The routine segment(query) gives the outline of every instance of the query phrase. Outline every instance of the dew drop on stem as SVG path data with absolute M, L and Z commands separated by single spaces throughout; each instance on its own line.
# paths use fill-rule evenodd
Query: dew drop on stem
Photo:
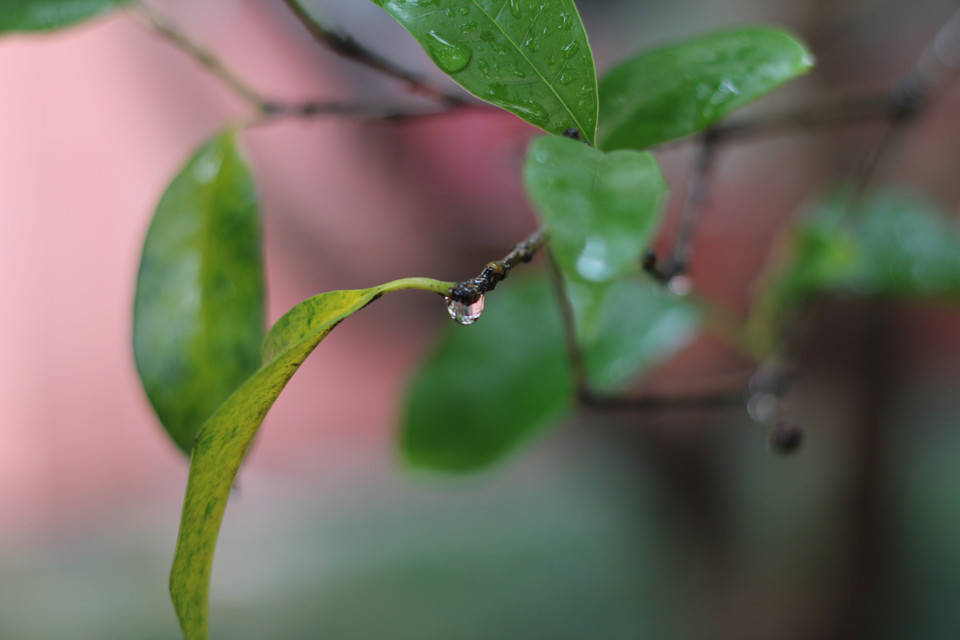
M 479 319 L 484 307 L 484 297 L 481 295 L 474 303 L 469 304 L 455 300 L 450 297 L 445 298 L 448 312 L 450 317 L 462 325 L 471 325 Z

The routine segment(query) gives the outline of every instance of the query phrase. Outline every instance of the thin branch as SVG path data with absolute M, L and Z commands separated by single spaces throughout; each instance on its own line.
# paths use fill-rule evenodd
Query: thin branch
M 195 60 L 245 102 L 256 110 L 256 115 L 244 121 L 241 125 L 247 128 L 283 118 L 341 117 L 395 123 L 451 113 L 451 108 L 427 108 L 357 102 L 311 100 L 300 102 L 284 102 L 266 98 L 250 86 L 209 51 L 192 40 L 171 22 L 143 2 L 134 0 L 133 5 L 147 28 L 167 39 L 172 44 Z M 471 107 L 476 104 L 464 102 L 462 106 Z
M 960 60 L 960 9 L 958 9 L 937 33 L 910 70 L 896 81 L 890 91 L 889 100 L 896 109 L 889 119 L 888 127 L 871 152 L 864 160 L 858 171 L 847 202 L 847 210 L 852 210 L 869 186 L 879 167 L 890 151 L 901 138 L 907 126 L 914 121 L 917 115 L 928 106 L 935 92 L 955 76 Z
M 581 390 L 579 398 L 581 403 L 588 408 L 600 410 L 646 412 L 690 410 L 744 409 L 745 403 L 742 392 L 730 391 L 671 396 L 659 394 L 646 396 L 602 396 Z
M 873 120 L 884 120 L 895 124 L 909 120 L 927 106 L 937 89 L 943 87 L 960 68 L 960 10 L 956 10 L 920 55 L 910 70 L 897 79 L 889 91 L 879 95 L 852 96 L 817 105 L 749 119 L 735 119 L 716 125 L 711 129 L 720 140 L 747 138 L 762 135 L 788 133 Z
M 403 81 L 415 92 L 442 104 L 451 109 L 474 104 L 473 102 L 458 94 L 450 93 L 429 84 L 419 75 L 394 63 L 390 60 L 368 49 L 346 34 L 338 33 L 315 20 L 300 4 L 298 0 L 283 0 L 283 2 L 315 40 L 336 54 L 373 69 L 383 74 Z
M 736 118 L 717 124 L 711 129 L 719 141 L 738 140 L 761 136 L 802 132 L 814 129 L 845 125 L 873 120 L 889 120 L 902 109 L 891 100 L 889 95 L 854 96 L 778 113 L 763 115 L 752 118 Z
M 209 51 L 194 42 L 169 21 L 146 4 L 138 0 L 134 0 L 132 5 L 145 22 L 147 27 L 164 37 L 181 50 L 193 58 L 212 74 L 222 82 L 234 93 L 262 114 L 269 114 L 271 107 L 271 103 L 223 64 Z
M 577 391 L 578 396 L 582 395 L 586 385 L 586 375 L 584 361 L 577 334 L 575 316 L 572 304 L 566 291 L 562 276 L 552 253 L 548 249 L 548 271 L 557 299 L 563 328 L 565 348 L 567 353 L 573 375 L 574 387 Z
M 500 260 L 488 263 L 480 274 L 475 278 L 461 282 L 451 289 L 449 296 L 452 300 L 468 305 L 477 302 L 483 294 L 493 290 L 499 282 L 505 279 L 511 270 L 520 263 L 530 262 L 534 256 L 546 243 L 546 234 L 542 229 L 538 229 L 520 243 L 516 244 L 506 256 Z
M 697 157 L 686 184 L 683 208 L 670 257 L 662 267 L 658 265 L 656 254 L 651 250 L 644 255 L 643 267 L 657 279 L 668 285 L 674 278 L 685 273 L 692 258 L 693 236 L 708 197 L 711 173 L 714 163 L 719 139 L 713 130 L 708 130 L 700 136 L 701 141 Z

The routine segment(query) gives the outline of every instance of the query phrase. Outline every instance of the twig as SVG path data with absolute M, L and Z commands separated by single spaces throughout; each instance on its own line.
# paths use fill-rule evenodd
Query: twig
M 660 411 L 693 410 L 743 409 L 745 404 L 742 392 L 726 391 L 688 395 L 669 396 L 660 394 L 645 396 L 604 396 L 581 390 L 579 398 L 583 405 L 592 409 L 619 411 L 652 412 Z
M 852 96 L 818 105 L 747 119 L 732 119 L 714 126 L 711 131 L 721 140 L 747 138 L 770 134 L 779 134 L 874 120 L 883 120 L 897 124 L 909 120 L 926 107 L 936 90 L 944 85 L 960 68 L 960 10 L 956 10 L 920 55 L 910 70 L 895 81 L 889 92 L 878 95 Z
M 674 278 L 685 273 L 689 265 L 692 254 L 692 242 L 694 231 L 707 199 L 709 191 L 709 179 L 714 163 L 719 139 L 713 130 L 709 129 L 701 135 L 701 142 L 695 163 L 687 180 L 683 208 L 670 257 L 661 268 L 658 263 L 656 254 L 651 250 L 646 253 L 643 260 L 643 267 L 658 280 L 669 285 Z
M 564 336 L 565 347 L 571 367 L 575 389 L 580 396 L 586 386 L 586 375 L 582 351 L 577 336 L 575 316 L 572 304 L 566 291 L 562 276 L 552 253 L 548 249 L 548 273 L 557 298 Z
M 211 52 L 195 43 L 169 21 L 140 0 L 134 0 L 132 6 L 146 23 L 147 27 L 166 38 L 173 44 L 193 58 L 229 88 L 238 96 L 262 114 L 269 114 L 271 103 L 219 61 Z
M 546 235 L 543 229 L 539 229 L 513 247 L 507 255 L 500 260 L 488 263 L 480 274 L 474 278 L 459 283 L 450 290 L 449 297 L 454 301 L 469 305 L 478 301 L 483 294 L 493 290 L 499 282 L 505 279 L 511 270 L 518 264 L 531 261 L 537 251 L 543 247 L 546 242 Z
M 855 96 L 778 113 L 758 116 L 754 118 L 736 118 L 717 124 L 711 130 L 720 142 L 732 139 L 740 140 L 767 135 L 784 134 L 879 119 L 887 121 L 901 109 L 886 95 Z
M 245 102 L 256 110 L 256 115 L 242 122 L 244 128 L 283 118 L 342 117 L 373 121 L 399 122 L 451 113 L 451 108 L 430 108 L 383 105 L 360 102 L 326 101 L 310 100 L 302 102 L 285 102 L 268 99 L 252 88 L 218 59 L 215 55 L 192 40 L 169 21 L 143 2 L 134 0 L 133 6 L 143 20 L 146 27 L 165 38 L 182 51 L 193 58 Z M 473 106 L 473 103 L 464 103 L 464 106 Z
M 284 3 L 314 39 L 334 53 L 404 82 L 415 92 L 440 103 L 451 109 L 474 104 L 473 102 L 457 94 L 450 93 L 429 84 L 419 75 L 396 64 L 384 57 L 368 49 L 349 36 L 335 31 L 318 22 L 302 8 L 298 0 L 283 0 Z
M 936 90 L 941 87 L 956 74 L 960 60 L 960 9 L 957 9 L 921 54 L 911 69 L 896 81 L 890 91 L 889 100 L 894 109 L 889 119 L 888 127 L 871 152 L 864 160 L 856 175 L 853 188 L 848 196 L 847 209 L 852 210 L 866 191 L 884 158 L 902 136 L 904 131 L 920 112 L 928 106 Z

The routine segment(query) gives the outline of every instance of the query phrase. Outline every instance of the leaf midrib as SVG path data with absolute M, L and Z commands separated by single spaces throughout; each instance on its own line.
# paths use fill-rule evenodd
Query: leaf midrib
M 580 132 L 585 134 L 590 134 L 588 139 L 591 143 L 593 137 L 591 132 L 587 132 L 582 124 L 568 104 L 560 95 L 539 69 L 524 52 L 521 46 L 517 44 L 497 21 L 479 4 L 478 0 L 470 0 L 473 5 L 496 26 L 505 39 L 514 47 L 529 67 L 535 71 L 537 75 L 550 90 L 571 117 Z M 542 6 L 540 12 L 535 16 L 531 22 L 531 27 L 535 20 L 544 12 Z M 505 0 L 506 4 L 510 0 Z

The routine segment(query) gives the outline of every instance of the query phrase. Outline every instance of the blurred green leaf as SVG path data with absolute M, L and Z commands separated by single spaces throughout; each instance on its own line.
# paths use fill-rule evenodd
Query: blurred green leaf
M 553 134 L 561 134 L 569 128 L 576 128 L 586 141 L 594 142 L 598 110 L 596 78 L 592 54 L 578 12 L 572 0 L 467 0 L 371 0 L 389 14 L 417 39 L 437 66 L 469 92 Z
M 612 393 L 622 390 L 624 385 L 686 346 L 700 331 L 700 314 L 696 305 L 687 299 L 666 292 L 660 285 L 646 279 L 621 279 L 602 290 L 574 281 L 568 281 L 566 285 L 576 318 L 578 339 L 581 346 L 586 377 L 591 389 L 603 393 Z
M 411 465 L 449 472 L 464 472 L 478 470 L 498 460 L 561 415 L 570 405 L 573 386 L 557 304 L 549 283 L 545 279 L 511 280 L 499 286 L 477 324 L 468 328 L 452 327 L 443 335 L 432 353 L 415 374 L 408 391 L 402 425 L 401 444 L 404 457 Z
M 36 32 L 51 31 L 70 26 L 78 22 L 92 18 L 127 4 L 130 0 L 1 0 L 0 5 L 0 34 L 11 32 Z
M 412 378 L 403 415 L 401 442 L 403 455 L 412 466 L 447 472 L 477 471 L 498 461 L 538 432 L 561 419 L 573 402 L 574 383 L 565 344 L 558 304 L 549 279 L 541 277 L 505 281 L 490 297 L 481 320 L 469 328 L 451 327 Z M 654 285 L 644 282 L 621 281 L 613 284 L 605 296 L 589 305 L 597 311 L 593 324 L 578 323 L 586 371 L 596 390 L 611 391 L 666 358 L 687 343 L 697 329 L 697 312 L 691 304 L 655 291 Z M 597 289 L 577 282 L 571 291 L 593 295 Z M 583 299 L 573 299 L 579 318 Z
M 188 452 L 201 425 L 213 412 L 259 365 L 264 322 L 264 288 L 259 207 L 251 175 L 237 151 L 233 133 L 224 133 L 201 147 L 167 188 L 157 207 L 143 247 L 134 304 L 133 340 L 136 365 L 147 395 L 165 430 L 182 450 Z
M 207 608 L 210 573 L 217 536 L 230 490 L 245 453 L 270 408 L 284 387 L 305 359 L 338 323 L 374 300 L 390 288 L 390 284 L 368 289 L 324 293 L 306 300 L 295 306 L 276 323 L 264 340 L 264 352 L 268 359 L 264 365 L 227 399 L 202 427 L 193 450 L 176 551 L 170 578 L 171 595 L 186 640 L 201 640 L 207 638 Z
M 814 59 L 801 43 L 783 31 L 763 28 L 743 28 L 710 34 L 643 53 L 617 66 L 604 75 L 600 83 L 600 120 L 597 145 L 604 150 L 646 148 L 705 129 L 730 113 L 810 69 Z
M 756 299 L 750 323 L 751 340 L 763 350 L 768 349 L 776 329 L 790 310 L 818 296 L 831 295 L 854 297 L 960 299 L 960 231 L 932 207 L 916 198 L 902 193 L 890 192 L 876 195 L 845 216 L 843 196 L 832 197 L 815 207 L 812 214 L 800 222 L 792 233 L 789 246 L 778 267 L 766 280 Z
M 523 177 L 528 197 L 548 229 L 552 253 L 563 275 L 587 282 L 602 283 L 637 270 L 640 254 L 648 245 L 650 237 L 660 224 L 660 206 L 668 191 L 655 160 L 651 154 L 631 151 L 604 153 L 578 141 L 566 138 L 539 137 L 530 143 L 523 170 Z

